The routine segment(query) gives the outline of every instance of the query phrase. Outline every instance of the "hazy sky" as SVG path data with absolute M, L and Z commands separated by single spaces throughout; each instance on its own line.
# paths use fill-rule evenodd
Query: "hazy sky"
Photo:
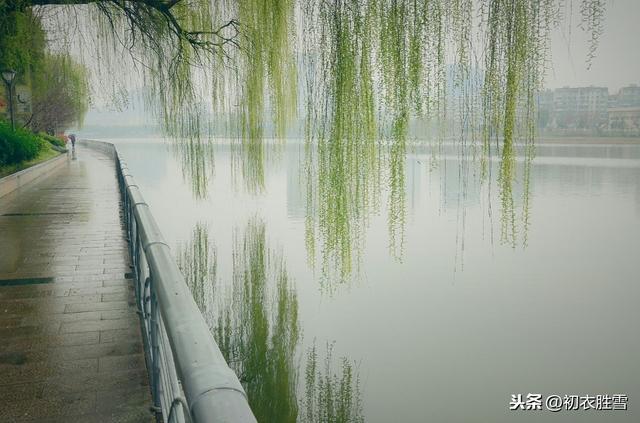
M 574 15 L 571 19 L 570 34 L 568 17 L 558 30 L 554 32 L 551 45 L 552 67 L 548 72 L 546 80 L 548 87 L 553 88 L 564 86 L 584 86 L 593 85 L 610 87 L 610 92 L 616 92 L 620 87 L 633 83 L 640 84 L 640 0 L 608 0 L 604 28 L 604 33 L 601 38 L 597 53 L 597 57 L 593 60 L 591 69 L 587 71 L 586 60 L 588 48 L 587 37 L 583 31 L 578 28 L 579 18 L 579 0 L 573 0 Z

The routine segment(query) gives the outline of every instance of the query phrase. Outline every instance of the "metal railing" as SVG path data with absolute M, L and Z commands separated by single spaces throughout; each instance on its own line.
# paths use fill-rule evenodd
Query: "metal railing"
M 116 164 L 134 272 L 136 303 L 140 315 L 144 346 L 153 400 L 153 408 L 159 420 L 166 423 L 243 422 L 257 422 L 248 404 L 246 395 L 236 375 L 226 362 L 193 298 L 191 293 L 145 201 L 126 164 L 119 156 L 114 144 L 91 141 L 82 144 L 107 152 L 111 150 Z

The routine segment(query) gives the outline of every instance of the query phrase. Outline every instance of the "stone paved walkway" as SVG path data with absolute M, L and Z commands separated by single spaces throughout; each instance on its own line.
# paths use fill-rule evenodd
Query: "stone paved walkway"
M 0 199 L 0 422 L 131 422 L 152 421 L 149 409 L 151 403 L 138 319 L 135 310 L 130 264 L 124 230 L 114 162 L 100 153 L 79 147 L 74 158 L 50 174 Z

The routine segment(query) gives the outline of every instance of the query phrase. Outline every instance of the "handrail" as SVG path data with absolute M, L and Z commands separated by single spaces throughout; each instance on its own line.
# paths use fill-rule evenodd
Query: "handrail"
M 120 158 L 114 144 L 83 140 L 82 144 L 112 153 L 115 160 L 124 209 L 124 216 L 135 273 L 136 301 L 141 318 L 141 324 L 154 404 L 153 409 L 164 423 L 183 422 L 190 423 L 225 422 L 252 423 L 257 422 L 249 406 L 245 392 L 236 375 L 226 362 L 193 298 L 150 210 L 124 161 Z

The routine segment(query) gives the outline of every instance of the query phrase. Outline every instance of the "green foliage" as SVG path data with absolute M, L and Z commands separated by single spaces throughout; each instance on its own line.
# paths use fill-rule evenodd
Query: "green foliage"
M 241 57 L 244 62 L 243 70 L 244 78 L 244 100 L 242 104 L 244 112 L 244 121 L 243 130 L 247 139 L 260 141 L 262 137 L 262 121 L 265 110 L 265 95 L 269 94 L 270 106 L 278 137 L 283 137 L 287 125 L 295 115 L 297 81 L 296 80 L 295 65 L 291 49 L 295 41 L 294 22 L 293 12 L 295 3 L 291 0 L 241 0 L 238 5 L 238 18 L 244 27 L 240 46 L 246 52 Z
M 202 152 L 199 139 L 210 135 L 210 117 L 222 114 L 231 120 L 241 143 L 234 169 L 240 169 L 250 191 L 260 191 L 264 185 L 264 127 L 268 115 L 273 121 L 276 135 L 281 138 L 296 111 L 297 78 L 296 65 L 300 64 L 304 74 L 308 193 L 307 246 L 311 256 L 320 245 L 323 268 L 337 269 L 343 280 L 359 265 L 353 251 L 361 244 L 370 214 L 377 212 L 381 189 L 386 185 L 391 193 L 388 199 L 390 248 L 401 257 L 405 217 L 404 162 L 411 120 L 418 118 L 436 121 L 438 145 L 445 135 L 458 135 L 463 194 L 471 175 L 465 161 L 470 155 L 481 162 L 480 178 L 487 182 L 491 155 L 501 157 L 498 181 L 502 210 L 503 240 L 515 243 L 514 183 L 528 187 L 528 167 L 520 174 L 516 173 L 514 144 L 526 143 L 527 167 L 533 154 L 536 114 L 534 98 L 544 78 L 550 30 L 557 22 L 559 8 L 569 0 L 312 0 L 308 1 L 242 0 L 237 2 L 201 0 L 165 2 L 132 1 L 127 2 L 96 1 L 81 8 L 71 2 L 60 9 L 58 24 L 46 28 L 62 28 L 66 51 L 91 51 L 85 58 L 101 81 L 118 93 L 135 65 L 166 132 L 187 143 L 194 157 Z M 582 28 L 591 33 L 589 60 L 593 57 L 602 28 L 605 0 L 581 0 Z M 71 18 L 82 23 L 83 41 L 69 42 Z M 187 165 L 197 164 L 186 173 L 198 179 L 207 174 L 201 161 L 188 160 Z M 29 0 L 24 0 L 9 15 L 28 13 Z M 454 133 L 448 134 L 450 120 L 460 122 Z M 129 66 L 122 66 L 123 53 L 130 53 Z M 479 37 L 471 37 L 475 26 Z
M 363 423 L 364 419 L 360 394 L 360 382 L 357 370 L 349 360 L 343 356 L 340 360 L 340 372 L 334 371 L 333 352 L 334 344 L 327 344 L 324 366 L 318 366 L 318 354 L 315 345 L 307 353 L 307 361 L 305 371 L 305 394 L 303 422 L 313 423 L 317 422 L 338 423 Z
M 288 273 L 281 252 L 268 247 L 264 222 L 254 219 L 250 220 L 242 233 L 238 230 L 234 231 L 233 254 L 233 274 L 231 291 L 224 292 L 225 287 L 216 285 L 217 256 L 206 225 L 196 224 L 190 240 L 178 249 L 177 256 L 179 265 L 199 307 L 212 327 L 213 334 L 226 360 L 238 376 L 247 394 L 251 408 L 259 422 L 341 422 L 362 422 L 362 408 L 357 370 L 350 361 L 343 357 L 339 363 L 341 369 L 336 373 L 332 352 L 334 345 L 328 345 L 323 368 L 319 367 L 315 345 L 306 356 L 304 397 L 300 397 L 299 374 L 298 346 L 302 338 L 299 325 L 297 293 Z
M 307 108 L 307 192 L 308 203 L 307 240 L 310 252 L 315 251 L 315 243 L 319 241 L 322 247 L 322 270 L 325 275 L 331 269 L 336 269 L 339 280 L 345 280 L 353 270 L 353 252 L 359 250 L 370 207 L 376 205 L 379 180 L 376 176 L 380 167 L 373 86 L 372 45 L 375 33 L 372 20 L 374 15 L 373 5 L 356 2 L 318 3 L 312 2 L 307 13 L 318 17 L 318 27 L 311 26 L 306 34 L 308 66 L 311 70 L 307 76 L 308 96 L 310 103 Z M 360 260 L 356 256 L 356 267 Z M 316 103 L 313 99 L 323 99 Z
M 31 9 L 15 10 L 9 8 L 8 3 L 3 1 L 0 5 L 0 69 L 10 68 L 16 70 L 19 80 L 29 83 L 29 75 L 36 74 L 42 70 L 42 63 L 45 46 L 45 34 L 40 23 L 39 18 L 34 15 Z
M 215 247 L 209 236 L 207 226 L 202 224 L 197 224 L 193 229 L 190 241 L 184 245 L 179 246 L 176 255 L 178 265 L 185 278 L 185 280 L 201 312 L 206 315 L 207 309 L 212 301 L 216 283 L 217 267 L 217 255 Z
M 6 122 L 0 121 L 0 166 L 16 164 L 35 158 L 44 146 L 45 144 L 44 140 L 36 135 L 26 130 L 17 128 L 16 131 L 13 131 L 10 124 Z
M 65 129 L 74 124 L 80 126 L 88 109 L 90 99 L 87 70 L 84 66 L 76 62 L 68 54 L 52 54 L 46 53 L 41 63 L 42 69 L 37 75 L 33 74 L 32 81 L 33 100 L 32 107 L 33 114 L 30 125 L 36 131 L 46 131 L 54 133 Z
M 237 16 L 242 25 L 242 36 L 239 41 L 240 53 L 237 59 L 240 65 L 237 77 L 241 83 L 239 93 L 241 97 L 239 126 L 242 143 L 240 151 L 240 168 L 247 187 L 251 192 L 261 191 L 264 187 L 264 166 L 265 154 L 263 142 L 264 118 L 267 113 L 271 115 L 275 128 L 275 133 L 278 138 L 284 137 L 288 123 L 292 121 L 296 113 L 297 78 L 296 69 L 292 47 L 295 42 L 294 10 L 295 2 L 291 0 L 242 0 L 237 3 Z
M 514 145 L 517 139 L 525 143 L 525 169 L 523 173 L 523 184 L 526 188 L 524 203 L 528 206 L 529 168 L 534 151 L 533 146 L 535 135 L 536 109 L 535 98 L 543 80 L 547 47 L 554 11 L 554 2 L 549 0 L 541 2 L 530 0 L 492 0 L 487 2 L 486 21 L 486 44 L 489 50 L 485 57 L 485 75 L 483 87 L 483 124 L 482 173 L 486 178 L 491 150 L 491 141 L 501 138 L 501 142 L 496 142 L 497 150 L 501 157 L 498 179 L 501 207 L 501 239 L 515 246 L 516 228 L 513 192 L 513 184 L 517 177 L 515 161 L 516 150 Z
M 43 132 L 39 132 L 41 133 L 38 133 L 38 136 L 51 144 L 60 147 L 65 148 L 66 146 L 65 142 L 61 138 L 47 134 Z
M 47 131 L 54 132 L 65 129 L 72 124 L 81 124 L 89 104 L 89 91 L 86 69 L 71 59 L 68 53 L 51 54 L 46 52 L 45 32 L 41 20 L 41 15 L 35 15 L 31 8 L 21 7 L 9 9 L 6 2 L 0 6 L 4 13 L 0 19 L 3 24 L 0 28 L 0 69 L 11 68 L 17 72 L 17 82 L 31 87 L 33 115 L 29 121 L 29 126 L 35 131 Z M 21 4 L 27 5 L 28 1 Z
M 206 140 L 198 139 L 188 139 L 183 142 L 175 143 L 172 145 L 175 154 L 179 159 L 184 180 L 190 185 L 194 198 L 199 199 L 206 199 L 208 196 L 209 183 L 214 173 L 214 168 L 213 145 Z
M 231 296 L 223 300 L 214 334 L 226 359 L 239 377 L 247 393 L 250 405 L 258 421 L 271 422 L 296 422 L 298 411 L 296 391 L 297 377 L 297 367 L 294 360 L 296 347 L 300 338 L 299 329 L 297 296 L 290 281 L 281 252 L 275 252 L 267 246 L 264 222 L 251 219 L 242 238 L 237 232 L 234 237 L 233 254 L 233 292 Z
M 589 48 L 587 58 L 586 60 L 588 69 L 589 67 L 590 69 L 592 61 L 595 57 L 600 37 L 604 31 L 604 27 L 603 22 L 606 9 L 606 3 L 601 0 L 582 0 L 580 4 L 581 23 L 581 27 L 584 31 L 588 32 L 590 36 L 589 41 Z

